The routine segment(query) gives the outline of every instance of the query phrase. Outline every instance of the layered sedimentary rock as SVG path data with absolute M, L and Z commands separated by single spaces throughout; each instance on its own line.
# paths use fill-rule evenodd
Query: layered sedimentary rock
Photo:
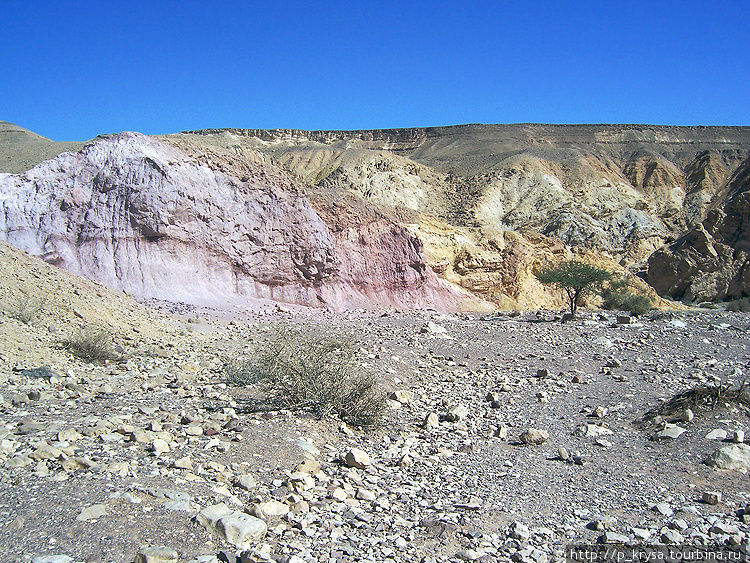
M 469 125 L 452 127 L 374 131 L 206 130 L 172 136 L 201 147 L 223 147 L 241 157 L 250 149 L 267 154 L 312 186 L 329 193 L 346 192 L 370 204 L 387 207 L 403 215 L 400 220 L 424 241 L 429 264 L 447 279 L 499 303 L 534 307 L 550 303 L 550 296 L 536 284 L 530 270 L 549 259 L 557 241 L 569 249 L 591 253 L 637 271 L 645 269 L 648 256 L 702 222 L 727 197 L 729 180 L 741 162 L 750 156 L 750 127 L 672 127 L 625 125 L 568 126 L 530 125 Z
M 13 192 L 24 192 L 26 183 L 39 184 L 48 204 L 59 200 L 43 182 L 68 186 L 62 210 L 43 212 L 41 203 L 6 214 L 8 238 L 77 272 L 143 295 L 165 296 L 164 287 L 189 279 L 176 298 L 195 299 L 197 295 L 266 297 L 290 302 L 350 307 L 365 303 L 451 307 L 465 297 L 456 286 L 503 307 L 556 306 L 556 295 L 539 285 L 532 273 L 543 264 L 577 253 L 612 269 L 623 267 L 648 278 L 663 295 L 691 300 L 743 295 L 744 251 L 735 232 L 741 216 L 742 163 L 750 157 L 750 127 L 671 127 L 640 125 L 519 125 L 478 125 L 369 131 L 322 131 L 221 129 L 197 131 L 140 140 L 155 168 L 136 150 L 119 166 L 119 156 L 101 156 L 107 146 L 126 146 L 122 136 L 96 140 L 79 154 L 63 154 L 53 163 L 1 181 Z M 0 128 L 0 170 L 16 170 L 59 153 L 63 146 L 7 124 Z M 93 185 L 94 201 L 86 203 L 85 187 Z M 127 197 L 106 186 L 129 186 Z M 131 237 L 139 243 L 113 243 Z M 26 218 L 41 224 L 22 226 Z
M 331 230 L 312 207 L 306 195 L 288 175 L 259 154 L 236 163 L 213 153 L 188 154 L 176 146 L 134 132 L 96 139 L 77 152 L 64 153 L 21 174 L 0 174 L 0 236 L 15 246 L 77 274 L 138 296 L 196 303 L 248 302 L 261 297 L 289 303 L 340 308 L 369 305 L 461 307 L 468 297 L 436 276 L 425 264 L 420 241 L 403 228 L 380 216 L 340 230 Z

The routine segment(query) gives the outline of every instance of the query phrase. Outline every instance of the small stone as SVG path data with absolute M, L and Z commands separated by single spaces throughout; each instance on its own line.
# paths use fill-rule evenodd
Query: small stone
M 611 529 L 615 526 L 617 522 L 615 518 L 607 516 L 604 516 L 600 518 L 592 521 L 588 523 L 586 527 L 591 530 L 598 531 L 603 531 Z
M 495 428 L 493 435 L 494 437 L 505 440 L 508 436 L 508 427 L 505 425 L 500 425 Z
M 258 484 L 256 478 L 251 474 L 243 474 L 237 476 L 234 481 L 234 484 L 239 487 L 248 491 L 252 491 L 256 488 Z
M 684 537 L 681 533 L 676 530 L 666 528 L 662 532 L 660 538 L 661 542 L 665 544 L 681 544 L 685 541 Z
M 420 332 L 423 334 L 444 335 L 447 333 L 447 330 L 443 327 L 431 321 L 427 321 L 429 322 L 424 326 L 422 328 Z
M 95 520 L 107 514 L 107 507 L 103 504 L 95 504 L 88 507 L 84 508 L 76 518 L 77 521 L 88 521 Z
M 575 384 L 583 384 L 584 382 L 584 376 L 581 374 L 575 374 L 572 379 L 571 382 Z
M 558 459 L 562 460 L 563 461 L 569 461 L 571 457 L 569 452 L 565 447 L 561 447 L 559 448 L 558 449 Z
M 36 448 L 36 450 L 29 455 L 30 458 L 38 460 L 57 459 L 63 455 L 61 450 L 47 444 L 42 444 Z
M 458 404 L 450 409 L 445 416 L 445 420 L 449 422 L 459 422 L 464 420 L 468 417 L 469 413 L 469 409 L 462 404 Z
M 737 443 L 744 443 L 745 439 L 745 432 L 742 430 L 737 430 L 733 433 L 732 438 L 732 442 Z
M 232 514 L 222 517 L 217 523 L 217 528 L 228 542 L 238 547 L 245 545 L 249 542 L 256 541 L 263 537 L 266 533 L 267 527 L 263 520 L 240 512 L 233 512 Z
M 350 497 L 343 488 L 337 487 L 330 494 L 331 498 L 340 502 L 346 501 Z
M 290 510 L 287 504 L 274 500 L 268 500 L 270 501 L 263 502 L 253 506 L 252 511 L 253 515 L 266 520 L 282 517 L 289 513 Z
M 204 431 L 203 427 L 199 424 L 191 424 L 184 428 L 185 433 L 190 436 L 200 436 L 204 435 Z
M 493 391 L 489 391 L 485 397 L 485 401 L 492 403 L 499 403 L 501 400 L 501 395 L 497 392 Z
M 724 522 L 718 521 L 709 529 L 709 533 L 719 535 L 729 535 L 738 534 L 740 531 L 738 527 Z
M 519 438 L 522 443 L 532 445 L 539 445 L 545 443 L 549 438 L 549 433 L 545 430 L 537 429 L 533 428 L 529 428 L 521 434 L 520 438 Z
M 688 524 L 684 519 L 678 518 L 668 524 L 668 528 L 680 531 L 684 531 L 688 529 Z
M 361 469 L 365 469 L 371 465 L 371 461 L 369 455 L 361 449 L 353 448 L 344 456 L 344 463 L 349 467 Z
M 722 493 L 713 491 L 705 491 L 702 495 L 702 502 L 709 505 L 716 505 L 720 503 L 722 499 Z
M 160 438 L 157 438 L 152 441 L 150 448 L 153 453 L 158 456 L 163 453 L 167 453 L 171 451 L 168 443 L 164 440 Z
M 710 440 L 719 440 L 719 441 L 727 439 L 727 431 L 723 429 L 715 429 L 708 433 L 705 437 L 705 439 Z
M 439 418 L 437 414 L 433 412 L 427 414 L 422 425 L 423 427 L 428 429 L 430 428 L 434 428 L 439 426 Z
M 602 406 L 598 406 L 592 411 L 591 416 L 597 418 L 604 418 L 608 413 L 608 409 Z
M 312 474 L 319 472 L 321 468 L 320 462 L 314 459 L 308 457 L 302 462 L 295 467 L 295 472 L 298 472 Z
M 689 408 L 686 408 L 680 415 L 677 419 L 683 422 L 691 422 L 693 421 L 695 416 L 693 411 Z
M 376 493 L 370 490 L 359 488 L 356 493 L 355 498 L 360 500 L 369 501 L 374 501 L 377 497 Z
M 145 547 L 141 547 L 133 562 L 138 563 L 176 563 L 179 557 L 178 553 L 169 547 L 163 546 L 152 547 L 146 546 Z
M 658 432 L 652 438 L 657 441 L 666 441 L 676 439 L 683 434 L 687 430 L 683 428 L 676 425 L 670 425 Z
M 667 517 L 672 516 L 674 512 L 668 503 L 662 502 L 653 506 L 653 510 L 663 516 Z
M 315 487 L 315 480 L 310 473 L 299 471 L 291 473 L 288 483 L 291 489 L 297 492 L 303 492 L 311 489 Z
M 456 553 L 456 558 L 460 560 L 467 561 L 476 561 L 486 556 L 486 552 L 472 549 L 466 549 L 460 551 Z
M 80 440 L 83 436 L 73 428 L 70 428 L 59 431 L 57 436 L 59 441 L 64 442 L 74 442 Z
M 190 470 L 194 468 L 191 459 L 186 456 L 175 460 L 174 465 L 175 468 Z
M 550 371 L 545 368 L 541 368 L 537 370 L 536 375 L 537 378 L 546 378 L 550 376 Z
M 403 405 L 409 405 L 413 400 L 413 392 L 406 390 L 396 390 L 389 394 L 389 398 Z
M 626 535 L 618 533 L 611 531 L 607 531 L 598 538 L 598 542 L 602 544 L 624 544 L 628 543 L 629 539 Z
M 586 437 L 594 437 L 594 438 L 613 434 L 613 431 L 603 426 L 595 424 L 586 424 L 577 427 L 575 431 L 575 435 Z
M 508 533 L 511 538 L 522 540 L 524 541 L 530 539 L 530 532 L 528 527 L 524 524 L 518 521 L 515 521 L 510 524 Z
M 196 520 L 210 532 L 217 534 L 219 533 L 216 525 L 219 519 L 232 513 L 233 511 L 223 503 L 212 505 L 205 508 L 196 515 Z

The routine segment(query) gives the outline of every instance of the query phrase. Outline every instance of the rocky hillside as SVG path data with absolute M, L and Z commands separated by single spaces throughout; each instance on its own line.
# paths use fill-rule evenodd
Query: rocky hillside
M 461 285 L 486 296 L 499 295 L 523 306 L 539 302 L 540 292 L 528 274 L 538 263 L 548 261 L 556 240 L 573 249 L 590 251 L 637 271 L 646 269 L 646 260 L 657 249 L 672 242 L 703 221 L 711 209 L 722 207 L 730 191 L 730 183 L 750 155 L 750 127 L 667 127 L 634 125 L 568 126 L 530 125 L 471 125 L 437 128 L 371 131 L 215 130 L 188 132 L 178 136 L 200 147 L 225 147 L 241 159 L 248 150 L 267 153 L 306 182 L 328 192 L 346 192 L 364 201 L 402 211 L 411 210 L 410 228 L 424 240 L 430 264 Z M 508 246 L 517 249 L 509 260 Z
M 740 272 L 744 263 L 731 236 L 720 241 L 724 249 L 715 256 L 695 238 L 717 222 L 716 214 L 738 216 L 737 196 L 747 184 L 744 173 L 750 159 L 750 127 L 673 127 L 630 125 L 544 125 L 524 124 L 357 131 L 319 131 L 220 129 L 195 131 L 155 138 L 132 135 L 99 138 L 79 150 L 42 163 L 64 147 L 26 132 L 0 135 L 0 169 L 13 172 L 39 164 L 22 174 L 0 177 L 0 190 L 12 194 L 3 202 L 5 239 L 74 271 L 140 295 L 184 300 L 271 299 L 295 303 L 348 308 L 375 303 L 392 306 L 479 307 L 469 293 L 504 308 L 558 306 L 558 298 L 537 283 L 532 272 L 545 264 L 576 253 L 612 269 L 624 268 L 645 278 L 664 295 L 691 301 L 732 297 L 749 291 Z M 687 264 L 674 251 L 691 253 Z
M 72 272 L 138 296 L 193 303 L 225 304 L 231 302 L 244 305 L 269 300 L 340 309 L 371 305 L 412 307 L 426 305 L 452 309 L 480 302 L 438 278 L 425 264 L 420 241 L 403 227 L 376 213 L 331 228 L 322 220 L 296 182 L 260 154 L 236 163 L 216 151 L 184 152 L 172 144 L 135 133 L 126 133 L 90 141 L 80 151 L 60 154 L 22 174 L 0 175 L 0 237 L 17 247 Z
M 727 185 L 727 198 L 722 204 L 709 211 L 705 219 L 672 244 L 659 250 L 650 257 L 648 281 L 661 293 L 676 299 L 697 300 L 747 297 L 750 293 L 750 224 L 750 158 L 737 168 Z
M 63 152 L 77 150 L 81 147 L 83 143 L 73 142 L 56 142 L 36 134 L 14 124 L 4 121 L 0 121 L 0 172 L 16 173 L 25 171 L 42 161 L 54 157 Z

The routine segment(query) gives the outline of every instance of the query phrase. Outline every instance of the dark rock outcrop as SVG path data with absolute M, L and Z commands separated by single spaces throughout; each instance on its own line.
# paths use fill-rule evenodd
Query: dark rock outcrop
M 750 159 L 746 159 L 737 169 L 728 183 L 728 195 L 723 206 L 709 211 L 703 221 L 671 244 L 655 252 L 648 260 L 648 281 L 661 295 L 688 301 L 706 301 L 740 297 L 750 295 Z

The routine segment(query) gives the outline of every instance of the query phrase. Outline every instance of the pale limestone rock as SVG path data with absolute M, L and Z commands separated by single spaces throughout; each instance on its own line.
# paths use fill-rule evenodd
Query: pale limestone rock
M 353 448 L 344 456 L 344 461 L 347 466 L 360 469 L 365 469 L 371 465 L 371 460 L 368 454 L 359 448 Z

